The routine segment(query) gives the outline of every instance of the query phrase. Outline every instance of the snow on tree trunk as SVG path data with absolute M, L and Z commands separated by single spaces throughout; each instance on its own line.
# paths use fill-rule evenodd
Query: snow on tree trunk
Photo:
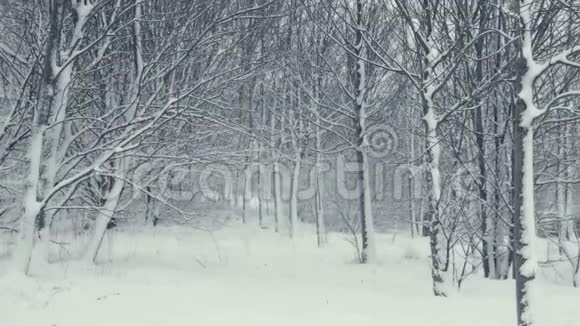
M 41 203 L 31 200 L 26 200 L 26 207 L 21 218 L 17 247 L 14 253 L 14 266 L 17 273 L 28 274 L 34 246 L 34 239 L 35 223 L 41 211 Z
M 567 240 L 568 240 L 567 205 L 567 188 L 565 183 L 560 179 L 566 179 L 568 172 L 567 167 L 562 171 L 562 165 L 560 159 L 557 164 L 557 171 L 561 171 L 563 175 L 558 177 L 556 184 L 556 200 L 559 223 L 558 238 L 558 244 L 560 249 L 560 253 L 564 253 Z M 561 133 L 559 138 L 558 153 L 561 159 L 564 159 L 566 149 L 565 132 L 560 131 Z
M 502 206 L 502 198 L 508 197 L 504 194 L 508 191 L 505 186 L 512 184 L 510 173 L 511 173 L 511 150 L 502 149 L 502 144 L 503 140 L 500 140 L 500 126 L 509 118 L 503 115 L 502 110 L 494 110 L 494 117 L 493 124 L 495 129 L 494 134 L 497 135 L 494 144 L 494 148 L 496 155 L 494 164 L 495 176 L 495 184 L 500 186 L 494 187 L 494 194 L 493 209 L 496 229 L 495 230 L 496 266 L 496 275 L 498 279 L 507 279 L 511 273 L 510 266 L 513 258 L 512 251 L 511 230 L 513 228 L 502 220 L 501 215 L 511 215 L 506 206 Z M 496 106 L 500 107 L 500 99 L 496 99 Z M 508 129 L 504 128 L 503 135 L 507 133 Z
M 105 203 L 98 213 L 95 221 L 93 233 L 86 250 L 85 255 L 85 261 L 90 262 L 95 262 L 105 234 L 108 225 L 116 209 L 124 185 L 123 176 L 121 175 L 114 178 L 113 185 L 107 196 Z
M 427 222 L 425 218 L 425 205 L 426 201 L 425 199 L 423 185 L 421 188 L 421 195 L 419 203 L 418 225 L 418 235 L 422 237 L 426 236 L 428 233 L 428 226 L 426 222 Z M 423 172 L 421 172 L 421 176 L 423 176 Z
M 64 4 L 60 1 L 56 1 L 50 4 L 50 27 L 46 50 L 43 79 L 45 83 L 42 87 L 41 94 L 41 100 L 35 114 L 29 151 L 30 161 L 28 183 L 23 205 L 24 207 L 15 257 L 15 268 L 22 273 L 28 273 L 34 245 L 34 231 L 36 227 L 36 221 L 40 222 L 40 234 L 43 245 L 41 253 L 47 260 L 50 221 L 44 221 L 42 210 L 47 201 L 43 198 L 52 191 L 58 167 L 58 162 L 64 155 L 65 148 L 61 148 L 61 136 L 65 121 L 71 80 L 77 59 L 75 53 L 84 37 L 84 26 L 94 6 L 92 3 L 77 2 L 72 5 L 77 17 L 70 41 L 62 52 L 60 48 L 61 39 L 59 25 L 64 12 Z M 42 168 L 42 160 L 46 154 L 46 162 Z
M 367 115 L 365 98 L 367 90 L 365 61 L 363 57 L 365 54 L 365 47 L 362 32 L 364 28 L 363 23 L 363 5 L 361 0 L 357 0 L 357 14 L 356 45 L 354 50 L 356 57 L 356 68 L 354 82 L 355 95 L 354 104 L 357 123 L 356 136 L 358 140 L 357 159 L 359 166 L 358 177 L 358 181 L 361 186 L 361 193 L 359 197 L 359 208 L 361 227 L 362 244 L 361 263 L 374 263 L 376 259 L 376 251 L 372 205 L 368 156 L 368 144 L 366 122 Z
M 258 168 L 257 186 L 258 188 L 257 192 L 258 206 L 258 218 L 259 226 L 262 227 L 264 226 L 264 209 L 263 205 L 264 200 L 263 196 L 265 185 L 265 173 L 264 169 L 263 164 L 259 163 Z M 263 150 L 263 148 L 260 143 L 258 157 L 260 157 Z
M 282 211 L 281 188 L 281 180 L 280 169 L 278 161 L 274 161 L 273 166 L 273 181 L 274 203 L 274 226 L 275 232 L 279 232 L 279 224 L 281 220 L 282 216 Z
M 518 325 L 523 326 L 531 325 L 533 320 L 531 311 L 533 286 L 536 272 L 536 265 L 534 244 L 535 238 L 534 190 L 533 169 L 533 132 L 531 126 L 524 127 L 520 124 L 513 127 L 520 130 L 514 133 L 514 185 L 514 229 L 515 253 L 514 260 L 516 275 L 516 296 L 518 309 Z M 525 104 L 520 97 L 517 106 L 525 108 Z M 516 114 L 521 113 L 525 114 L 525 110 L 517 110 Z M 521 121 L 516 118 L 516 122 Z
M 423 114 L 423 120 L 425 128 L 426 142 L 426 160 L 427 170 L 426 177 L 428 192 L 428 216 L 430 243 L 431 263 L 431 273 L 433 285 L 433 291 L 435 296 L 447 296 L 450 281 L 447 272 L 449 263 L 447 258 L 446 243 L 443 227 L 444 220 L 440 203 L 441 197 L 440 154 L 441 150 L 440 141 L 437 131 L 439 121 L 435 111 L 433 100 L 435 89 L 433 82 L 433 69 L 432 64 L 436 61 L 437 55 L 434 49 L 431 32 L 432 30 L 430 17 L 428 21 L 426 40 L 427 44 L 426 53 L 423 54 L 422 83 L 422 91 L 421 91 Z
M 317 241 L 318 247 L 324 247 L 327 243 L 327 233 L 324 212 L 324 207 L 322 197 L 324 193 L 324 184 L 322 183 L 321 156 L 320 152 L 321 148 L 321 128 L 319 127 L 321 122 L 319 107 L 315 103 L 314 108 L 316 116 L 315 147 L 315 190 L 315 209 L 316 219 Z M 320 78 L 317 78 L 317 83 L 312 93 L 318 98 L 318 92 L 321 82 Z
M 435 296 L 448 296 L 449 282 L 447 272 L 448 264 L 445 245 L 446 241 L 443 230 L 443 219 L 440 202 L 441 196 L 441 187 L 439 161 L 440 161 L 440 141 L 437 132 L 438 121 L 435 115 L 431 95 L 428 86 L 424 99 L 424 107 L 426 111 L 424 118 L 426 132 L 427 162 L 428 171 L 427 174 L 427 183 L 429 190 L 428 194 L 430 247 L 431 255 L 431 272 L 433 284 L 433 291 Z
M 366 152 L 363 152 L 358 154 L 360 155 L 362 160 L 361 164 L 362 174 L 361 172 L 362 180 L 361 179 L 362 185 L 361 204 L 362 208 L 361 217 L 362 247 L 361 257 L 363 263 L 374 263 L 376 260 L 376 250 L 375 237 L 374 224 L 372 210 L 372 199 L 370 189 L 369 175 L 368 156 Z
M 487 257 L 485 258 L 488 262 L 489 270 L 488 277 L 491 279 L 497 279 L 498 277 L 496 263 L 497 255 L 495 238 L 496 240 L 496 233 L 497 229 L 496 220 L 492 216 L 492 214 L 486 214 L 487 223 L 486 221 L 487 234 L 486 236 L 487 240 L 485 244 L 487 247 Z
M 514 222 L 514 245 L 515 251 L 514 262 L 516 281 L 516 297 L 518 326 L 529 326 L 533 324 L 533 319 L 532 309 L 534 304 L 533 293 L 537 264 L 534 247 L 536 234 L 534 197 L 533 134 L 533 120 L 541 114 L 534 104 L 534 81 L 542 72 L 541 67 L 534 61 L 531 33 L 531 5 L 530 1 L 515 1 L 515 12 L 519 14 L 522 24 L 520 32 L 521 38 L 518 42 L 520 56 L 517 68 L 516 90 L 518 91 L 514 116 L 513 136 L 514 140 L 513 167 L 514 192 L 513 196 Z
M 327 234 L 323 203 L 322 199 L 322 195 L 324 191 L 323 183 L 321 181 L 321 174 L 319 165 L 320 161 L 318 156 L 316 160 L 315 173 L 316 173 L 315 180 L 315 202 L 316 218 L 317 240 L 318 247 L 322 247 L 326 246 L 327 242 Z
M 68 103 L 70 84 L 74 65 L 70 64 L 62 69 L 55 81 L 54 94 L 52 99 L 51 112 L 56 113 L 53 117 L 51 121 L 49 121 L 51 128 L 46 130 L 44 140 L 47 150 L 48 156 L 44 163 L 44 173 L 41 174 L 41 198 L 44 198 L 51 191 L 56 179 L 59 163 L 64 157 L 63 151 L 67 148 L 61 148 L 60 144 L 64 129 L 66 114 L 66 108 Z M 52 223 L 52 214 L 42 214 L 39 226 L 39 233 L 40 241 L 38 251 L 38 258 L 48 261 L 48 255 L 50 243 L 50 230 Z M 65 138 L 64 143 L 69 142 Z
M 291 120 L 291 124 L 297 128 L 297 132 L 292 134 L 291 139 L 291 145 L 294 155 L 293 161 L 294 165 L 291 180 L 289 212 L 289 234 L 290 238 L 295 238 L 298 226 L 298 197 L 300 173 L 302 154 L 301 140 L 303 128 L 303 122 L 298 112 L 292 111 L 290 115 Z M 300 97 L 294 110 L 297 110 L 301 108 Z
M 574 206 L 574 187 L 571 185 L 569 185 L 566 190 L 566 205 L 565 214 L 566 218 L 567 234 L 568 240 L 579 245 L 579 251 L 580 249 L 580 243 L 578 238 L 576 234 L 575 225 L 575 216 L 573 208 Z M 569 165 L 567 168 L 568 172 L 568 178 L 574 178 L 574 172 L 573 167 Z M 580 255 L 577 256 L 580 258 Z
M 247 219 L 247 212 L 248 201 L 250 200 L 247 199 L 248 193 L 248 179 L 246 175 L 249 174 L 245 171 L 243 176 L 242 185 L 243 188 L 242 193 L 242 223 L 245 224 Z
M 272 187 L 274 206 L 274 231 L 279 233 L 279 224 L 281 220 L 282 201 L 281 198 L 281 179 L 279 161 L 278 154 L 276 146 L 277 143 L 275 137 L 276 124 L 277 120 L 273 110 L 270 113 L 270 142 L 273 147 L 271 152 L 272 158 Z
M 34 234 L 36 222 L 42 208 L 42 204 L 37 200 L 37 196 L 40 177 L 40 169 L 42 157 L 42 146 L 44 129 L 36 123 L 32 133 L 29 151 L 29 161 L 30 159 L 29 173 L 26 187 L 27 187 L 24 197 L 23 212 L 21 217 L 16 249 L 13 255 L 15 272 L 26 274 L 28 273 L 31 260 L 34 243 Z M 39 119 L 35 117 L 35 122 Z
M 414 184 L 415 178 L 414 171 L 411 170 L 407 177 L 408 185 L 409 212 L 410 219 L 411 237 L 415 237 L 416 234 L 420 235 L 420 233 L 415 212 L 416 211 L 415 206 L 415 195 L 414 190 L 415 192 Z M 415 137 L 414 133 L 411 133 L 409 142 L 410 148 L 408 159 L 410 162 L 416 156 L 415 150 Z
M 415 233 L 418 233 L 416 229 L 417 224 L 417 220 L 416 220 L 414 203 L 413 194 L 413 177 L 409 175 L 408 180 L 408 187 L 409 205 L 410 225 L 411 233 L 411 237 L 413 238 L 415 237 Z
M 264 228 L 264 216 L 266 213 L 265 211 L 267 207 L 266 201 L 270 197 L 265 195 L 270 193 L 271 180 L 267 178 L 265 167 L 261 161 L 265 156 L 265 150 L 264 146 L 262 142 L 260 142 L 258 152 L 258 193 L 259 215 L 259 226 Z M 261 112 L 260 122 L 260 126 L 266 125 L 266 113 L 265 104 L 264 84 L 260 84 L 260 94 L 259 105 Z M 262 54 L 264 51 L 264 44 L 262 40 Z
M 290 200 L 289 213 L 289 234 L 291 238 L 295 237 L 297 231 L 298 217 L 298 192 L 300 172 L 301 162 L 301 155 L 300 150 L 297 150 L 295 154 L 294 161 L 294 167 L 292 175 L 291 188 Z

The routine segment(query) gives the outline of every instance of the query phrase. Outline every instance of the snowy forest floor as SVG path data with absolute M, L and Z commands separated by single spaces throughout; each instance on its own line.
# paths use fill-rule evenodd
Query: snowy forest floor
M 161 226 L 153 229 L 129 230 L 119 229 L 108 233 L 98 266 L 86 266 L 68 259 L 45 266 L 32 265 L 33 277 L 19 278 L 6 275 L 7 258 L 0 259 L 0 324 L 7 326 L 70 326 L 114 325 L 123 326 L 168 325 L 172 326 L 211 325 L 318 325 L 475 326 L 479 325 L 510 326 L 515 324 L 514 282 L 510 281 L 486 280 L 476 275 L 467 278 L 460 292 L 454 291 L 450 298 L 437 298 L 432 295 L 428 262 L 428 247 L 426 239 L 412 239 L 405 235 L 379 234 L 377 240 L 380 263 L 372 265 L 355 264 L 353 246 L 345 240 L 347 235 L 330 234 L 328 248 L 318 249 L 313 231 L 310 226 L 302 226 L 300 235 L 293 242 L 283 235 L 255 227 L 236 225 L 211 233 L 182 226 Z M 558 285 L 540 274 L 536 306 L 538 325 L 563 326 L 577 326 L 580 290 L 567 285 Z M 62 245 L 63 256 L 70 249 Z

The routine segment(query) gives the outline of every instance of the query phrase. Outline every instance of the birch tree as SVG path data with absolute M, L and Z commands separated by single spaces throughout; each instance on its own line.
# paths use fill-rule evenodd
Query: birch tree
M 533 314 L 534 301 L 533 296 L 537 266 L 537 259 L 535 255 L 535 245 L 536 227 L 534 193 L 534 121 L 551 108 L 550 102 L 543 108 L 538 108 L 537 103 L 535 84 L 542 74 L 556 65 L 563 65 L 575 68 L 580 68 L 580 64 L 572 61 L 575 55 L 580 52 L 580 47 L 576 45 L 566 47 L 552 42 L 550 48 L 539 56 L 533 42 L 542 39 L 545 28 L 551 26 L 559 28 L 555 19 L 562 8 L 555 4 L 538 4 L 531 1 L 513 1 L 513 11 L 519 21 L 517 47 L 519 57 L 516 69 L 517 77 L 515 82 L 516 98 L 513 126 L 514 147 L 513 158 L 513 178 L 514 182 L 513 195 L 514 217 L 514 245 L 515 255 L 514 259 L 516 283 L 516 294 L 518 325 L 532 325 L 534 321 Z M 575 92 L 565 92 L 552 99 L 551 103 L 576 94 Z M 542 30 L 536 23 L 542 19 Z M 551 16 L 547 17 L 547 12 L 551 12 Z

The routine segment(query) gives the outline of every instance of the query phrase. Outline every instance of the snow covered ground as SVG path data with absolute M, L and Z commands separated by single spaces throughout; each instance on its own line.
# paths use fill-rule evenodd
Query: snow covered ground
M 32 266 L 34 277 L 20 278 L 5 274 L 7 259 L 0 261 L 0 326 L 90 326 L 94 325 L 121 326 L 169 325 L 173 326 L 212 325 L 337 325 L 455 326 L 515 326 L 514 285 L 512 281 L 492 281 L 473 276 L 466 280 L 461 291 L 448 298 L 437 298 L 432 295 L 427 258 L 428 250 L 426 239 L 413 239 L 400 235 L 377 235 L 380 263 L 375 265 L 355 264 L 353 247 L 339 234 L 331 234 L 329 247 L 317 249 L 313 230 L 305 230 L 292 242 L 285 236 L 250 226 L 233 226 L 214 233 L 174 226 L 135 231 L 119 230 L 109 233 L 97 267 L 90 267 L 68 260 L 46 266 Z M 577 326 L 580 303 L 580 289 L 539 279 L 537 309 L 537 325 L 564 326 Z M 63 244 L 60 255 L 75 255 Z

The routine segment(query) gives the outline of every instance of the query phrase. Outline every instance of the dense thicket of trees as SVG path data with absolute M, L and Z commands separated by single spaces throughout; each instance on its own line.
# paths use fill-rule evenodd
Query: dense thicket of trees
M 246 224 L 255 208 L 260 226 L 283 231 L 294 237 L 302 220 L 317 224 L 317 245 L 325 247 L 327 230 L 347 229 L 351 234 L 362 264 L 376 261 L 375 231 L 403 227 L 430 238 L 433 293 L 441 297 L 481 266 L 484 277 L 500 279 L 516 276 L 519 325 L 530 325 L 533 301 L 529 294 L 535 275 L 534 241 L 536 234 L 554 238 L 572 269 L 572 284 L 580 286 L 580 246 L 575 222 L 580 214 L 578 203 L 580 116 L 579 100 L 580 42 L 580 3 L 572 0 L 475 0 L 463 1 L 441 0 L 245 0 L 225 1 L 98 0 L 6 1 L 0 3 L 0 180 L 2 229 L 15 234 L 14 267 L 27 274 L 32 259 L 47 260 L 52 229 L 80 218 L 90 237 L 84 258 L 93 263 L 107 229 L 119 224 L 155 224 L 171 216 L 195 222 L 203 198 L 240 208 Z M 144 213 L 121 221 L 128 206 Z

